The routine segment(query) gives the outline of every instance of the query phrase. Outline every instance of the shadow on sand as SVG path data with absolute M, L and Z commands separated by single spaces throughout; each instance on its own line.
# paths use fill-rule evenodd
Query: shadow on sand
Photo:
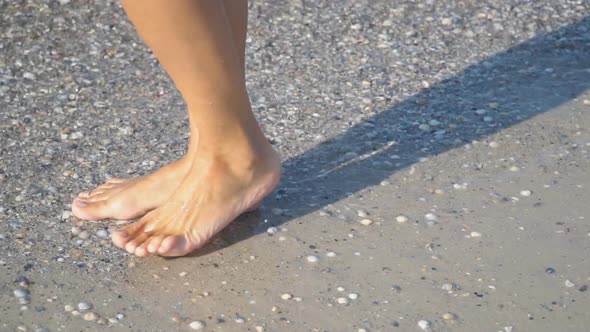
M 330 139 L 304 153 L 284 162 L 284 175 L 278 190 L 266 200 L 265 206 L 286 211 L 279 215 L 273 215 L 269 223 L 263 224 L 261 212 L 244 215 L 219 234 L 225 247 L 265 231 L 271 225 L 277 226 L 295 218 L 308 214 L 349 196 L 365 188 L 379 184 L 395 172 L 418 162 L 420 158 L 436 155 L 490 135 L 554 108 L 563 103 L 575 98 L 590 87 L 590 16 L 576 23 L 565 26 L 553 32 L 537 36 L 467 68 L 462 72 L 433 86 Z M 428 123 L 429 119 L 437 119 L 442 123 L 427 131 L 418 128 L 418 124 Z M 220 249 L 218 244 L 211 244 L 194 253 L 196 257 Z M 487 114 L 477 114 L 476 109 L 488 109 Z M 492 116 L 492 121 L 483 121 L 484 116 Z M 500 103 L 496 109 L 489 104 L 495 102 Z M 452 122 L 456 127 L 448 127 Z

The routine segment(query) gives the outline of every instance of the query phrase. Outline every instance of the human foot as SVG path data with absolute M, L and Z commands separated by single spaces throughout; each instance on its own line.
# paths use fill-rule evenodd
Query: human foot
M 166 201 L 180 184 L 190 169 L 190 161 L 186 157 L 162 168 L 148 175 L 140 177 L 127 179 L 111 179 L 90 192 L 81 192 L 72 204 L 72 211 L 75 216 L 81 219 L 94 221 L 109 218 L 122 220 L 137 218 L 158 207 Z
M 171 197 L 164 204 L 147 214 L 140 220 L 113 233 L 112 238 L 114 244 L 138 256 L 144 256 L 150 253 L 165 256 L 183 256 L 202 246 L 216 234 L 241 214 L 255 206 L 276 187 L 280 177 L 280 157 L 271 147 L 262 157 L 258 157 L 248 166 L 235 166 L 243 164 L 243 159 L 231 160 L 227 158 L 217 159 L 196 159 L 182 183 Z

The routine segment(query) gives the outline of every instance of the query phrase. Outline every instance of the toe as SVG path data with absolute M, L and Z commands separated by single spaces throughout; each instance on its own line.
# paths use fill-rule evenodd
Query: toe
M 88 198 L 76 198 L 72 207 L 72 211 L 74 215 L 78 218 L 85 220 L 89 220 L 94 221 L 104 219 L 110 216 L 110 207 L 107 200 L 92 200 Z
M 125 179 L 119 178 L 111 178 L 113 179 L 109 179 L 105 184 L 116 184 L 121 183 L 125 181 Z
M 140 245 L 140 246 L 136 248 L 134 254 L 139 257 L 144 257 L 148 254 L 147 245 L 149 239 L 145 241 Z
M 90 196 L 90 192 L 88 191 L 82 191 L 84 192 L 80 192 L 78 195 L 78 197 L 88 197 Z
M 204 241 L 193 241 L 186 236 L 172 235 L 165 238 L 160 246 L 158 250 L 158 254 L 162 256 L 171 257 L 182 256 L 186 255 L 201 246 Z
M 133 239 L 128 242 L 125 246 L 125 250 L 131 254 L 135 254 L 136 250 L 137 249 L 141 246 L 142 246 L 146 239 L 147 240 L 151 235 L 151 234 L 143 232 Z
M 112 240 L 115 245 L 120 248 L 125 248 L 127 243 L 136 238 L 143 230 L 145 223 L 141 221 L 139 221 L 132 224 L 126 226 L 114 232 L 111 237 Z
M 154 236 L 146 241 L 146 243 L 150 243 L 147 246 L 147 248 L 148 252 L 153 254 L 158 252 L 158 250 L 161 244 L 165 237 L 164 235 L 156 235 L 158 236 Z

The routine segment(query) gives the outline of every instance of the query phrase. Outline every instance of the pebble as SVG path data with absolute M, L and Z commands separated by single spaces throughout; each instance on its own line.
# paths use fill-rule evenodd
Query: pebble
M 83 315 L 83 319 L 87 321 L 94 321 L 98 319 L 98 315 L 96 313 L 92 312 L 88 312 Z
M 308 257 L 306 258 L 308 262 L 313 263 L 314 263 L 318 262 L 319 258 L 317 256 L 313 255 L 308 255 L 310 256 L 306 256 Z
M 79 235 L 82 231 L 80 227 L 75 226 L 71 228 L 71 233 L 75 236 Z
M 109 233 L 108 231 L 104 229 L 101 229 L 97 231 L 96 234 L 98 237 L 105 238 L 109 237 Z
M 419 127 L 420 130 L 425 131 L 429 131 L 431 129 L 430 125 L 426 124 L 420 124 Z
M 532 192 L 529 190 L 522 190 L 520 193 L 521 196 L 527 197 L 531 196 Z
M 568 279 L 565 282 L 565 286 L 569 288 L 574 287 L 575 287 L 575 284 L 571 281 Z
M 361 224 L 367 226 L 372 224 L 374 222 L 370 219 L 364 219 L 360 221 Z
M 470 233 L 470 236 L 474 238 L 477 238 L 482 236 L 482 234 L 478 232 L 474 231 Z
M 121 313 L 118 313 L 116 316 L 117 319 L 120 320 L 124 319 L 125 317 L 125 315 Z
M 92 308 L 92 304 L 91 304 L 87 302 L 82 302 L 78 303 L 77 307 L 80 311 L 84 311 L 89 310 Z
M 48 332 L 50 331 L 46 328 L 38 328 L 34 331 L 37 332 Z
M 442 318 L 445 320 L 452 320 L 456 319 L 457 316 L 455 314 L 448 312 L 442 315 Z
M 487 111 L 484 109 L 479 109 L 475 111 L 476 114 L 481 115 L 485 114 Z
M 279 230 L 275 227 L 270 227 L 267 229 L 267 233 L 271 235 L 273 235 L 277 233 L 278 231 Z
M 452 291 L 458 290 L 459 288 L 456 284 L 452 283 L 444 283 L 441 287 L 441 289 L 451 292 Z
M 188 275 L 188 273 L 184 271 L 180 273 L 179 274 L 180 277 L 184 277 Z
M 89 236 L 88 232 L 86 231 L 81 231 L 78 235 L 79 238 L 83 239 L 87 239 Z
M 489 145 L 491 148 L 495 148 L 499 147 L 499 144 L 497 142 L 493 141 L 494 142 L 490 142 Z
M 328 257 L 336 257 L 336 253 L 334 252 L 327 252 L 326 255 Z
M 81 313 L 77 310 L 73 310 L 72 312 L 71 310 L 71 314 L 74 316 L 79 316 L 80 314 Z
M 201 321 L 197 321 L 199 320 L 195 321 L 194 321 L 189 324 L 189 327 L 194 330 L 200 330 L 204 328 L 205 326 L 205 324 Z
M 71 312 L 75 309 L 74 306 L 68 304 L 64 306 L 64 310 L 67 312 Z
M 235 322 L 240 324 L 245 323 L 245 319 L 241 317 L 239 317 L 235 319 Z
M 363 328 L 359 328 L 358 331 L 359 332 L 367 332 L 367 330 Z
M 428 221 L 429 220 L 433 221 L 437 219 L 437 216 L 432 213 L 429 213 L 425 215 L 425 217 Z
M 13 292 L 15 297 L 18 298 L 24 298 L 28 296 L 29 295 L 29 291 L 28 290 L 19 288 L 20 289 L 15 289 Z
M 407 217 L 403 215 L 400 215 L 396 217 L 396 221 L 399 223 L 404 223 L 408 221 L 408 218 Z
M 427 320 L 421 320 L 416 324 L 423 330 L 428 330 L 431 326 L 431 322 Z
M 339 297 L 341 298 L 337 298 L 337 302 L 340 304 L 345 305 L 349 303 L 349 300 L 348 299 L 344 297 Z
M 489 116 L 485 116 L 483 119 L 484 122 L 492 122 L 493 120 L 493 118 Z
M 515 166 L 511 166 L 513 167 L 510 167 L 510 171 L 514 172 L 518 172 L 520 170 L 519 167 Z
M 292 298 L 292 295 L 288 293 L 283 294 L 281 295 L 281 299 L 286 300 L 288 300 Z
M 556 270 L 555 269 L 551 267 L 547 267 L 545 270 L 546 273 L 548 274 L 552 274 L 556 272 Z
M 24 72 L 26 73 L 23 73 L 23 78 L 30 80 L 35 80 L 36 76 L 32 73 L 28 72 Z
M 349 298 L 353 300 L 354 300 L 358 299 L 359 295 L 355 293 L 352 293 L 348 295 Z
M 358 216 L 363 218 L 368 217 L 369 213 L 366 210 L 360 209 L 356 211 Z

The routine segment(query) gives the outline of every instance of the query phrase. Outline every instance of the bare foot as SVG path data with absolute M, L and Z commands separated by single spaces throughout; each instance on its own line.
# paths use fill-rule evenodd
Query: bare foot
M 276 187 L 280 177 L 280 158 L 276 152 L 272 151 L 257 159 L 245 167 L 243 160 L 212 159 L 194 159 L 191 169 L 182 183 L 170 198 L 161 206 L 146 215 L 140 220 L 113 233 L 112 238 L 114 244 L 138 256 L 144 256 L 150 253 L 165 256 L 183 256 L 202 246 L 216 234 L 241 214 L 255 206 Z
M 81 192 L 72 204 L 72 212 L 78 218 L 86 220 L 99 220 L 109 218 L 123 220 L 136 218 L 142 216 L 161 205 L 171 196 L 190 170 L 190 161 L 186 157 L 160 169 L 149 175 L 130 179 L 111 179 L 90 192 Z

